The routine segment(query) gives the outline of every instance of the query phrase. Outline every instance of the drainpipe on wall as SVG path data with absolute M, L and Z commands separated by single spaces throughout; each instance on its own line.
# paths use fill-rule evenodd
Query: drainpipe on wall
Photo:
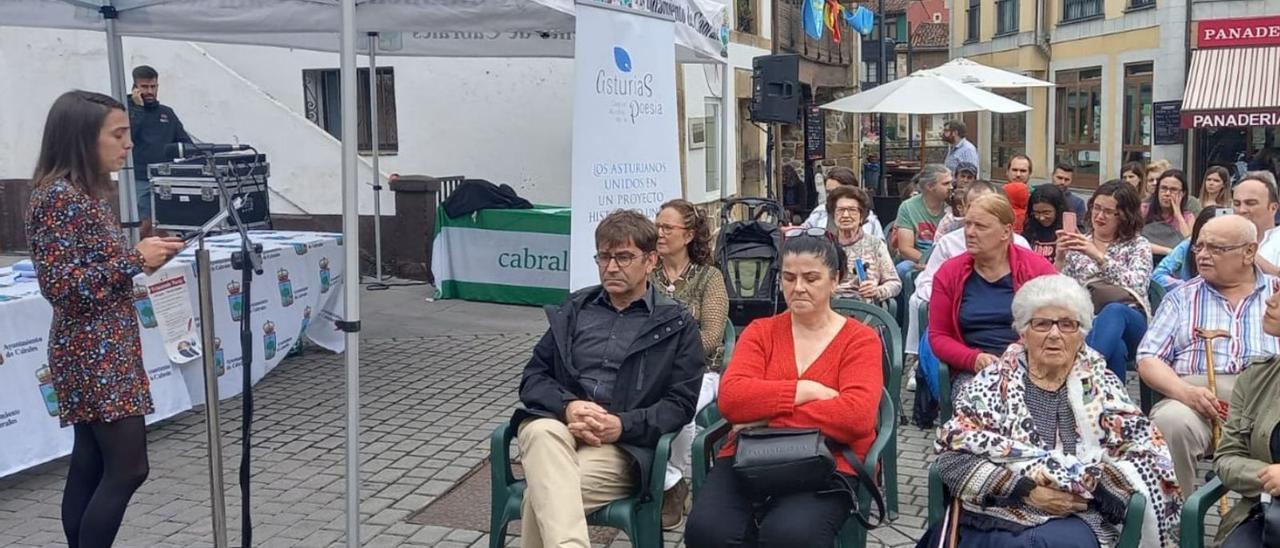
M 1193 0 L 1183 0 L 1185 4 L 1184 55 L 1184 71 L 1183 90 L 1189 78 L 1191 64 L 1193 41 Z M 1192 145 L 1195 135 L 1195 129 L 1187 129 L 1183 139 L 1182 148 L 1183 165 L 1188 174 L 1198 173 L 1199 166 L 1194 162 L 1198 160 L 1191 155 L 1193 149 Z
M 1045 5 L 1045 0 L 1035 0 L 1035 33 L 1034 38 L 1037 50 L 1043 55 L 1046 67 L 1043 79 L 1047 81 L 1053 81 L 1051 72 L 1052 50 L 1050 46 L 1050 36 L 1048 32 L 1049 24 L 1044 21 L 1048 16 L 1049 11 Z M 1044 126 L 1047 130 L 1050 126 L 1052 109 L 1050 108 L 1052 88 L 1045 88 L 1045 106 L 1043 110 Z M 1052 165 L 1056 163 L 1056 151 L 1054 137 L 1051 133 L 1046 140 L 1046 145 L 1048 149 L 1046 156 L 1047 164 Z

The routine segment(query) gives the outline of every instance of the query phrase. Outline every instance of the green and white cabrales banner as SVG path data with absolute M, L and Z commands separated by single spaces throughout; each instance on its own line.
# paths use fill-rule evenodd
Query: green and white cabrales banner
M 535 305 L 556 304 L 566 299 L 569 280 L 569 209 L 543 206 L 532 209 L 500 210 L 486 209 L 458 218 L 448 218 L 442 207 L 438 211 L 431 267 L 437 289 L 436 298 L 443 299 L 453 298 L 500 303 Z

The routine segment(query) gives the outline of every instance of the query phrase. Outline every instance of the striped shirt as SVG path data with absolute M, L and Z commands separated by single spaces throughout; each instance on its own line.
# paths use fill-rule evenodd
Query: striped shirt
M 1195 328 L 1228 331 L 1231 337 L 1216 339 L 1213 344 L 1215 371 L 1220 374 L 1239 374 L 1253 359 L 1280 354 L 1280 340 L 1263 332 L 1263 319 L 1266 308 L 1265 302 L 1274 292 L 1274 285 L 1280 281 L 1256 269 L 1256 281 L 1253 291 L 1241 301 L 1240 306 L 1234 311 L 1226 297 L 1199 276 L 1167 294 L 1151 322 L 1137 352 L 1137 359 L 1156 358 L 1170 365 L 1179 376 L 1207 374 L 1206 341 L 1195 335 Z

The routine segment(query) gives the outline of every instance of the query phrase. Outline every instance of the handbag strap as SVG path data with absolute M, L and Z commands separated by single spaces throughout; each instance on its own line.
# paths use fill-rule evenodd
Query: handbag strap
M 870 520 L 872 516 L 870 509 L 863 509 L 859 507 L 857 488 L 849 483 L 849 479 L 841 474 L 836 474 L 846 486 L 853 501 L 851 513 L 856 520 L 868 530 L 876 529 L 884 524 L 886 515 L 886 507 L 883 495 L 875 480 L 875 476 L 871 469 L 857 457 L 849 447 L 841 447 L 844 456 L 856 473 L 855 478 L 859 487 L 864 488 L 870 495 L 878 513 L 873 524 Z

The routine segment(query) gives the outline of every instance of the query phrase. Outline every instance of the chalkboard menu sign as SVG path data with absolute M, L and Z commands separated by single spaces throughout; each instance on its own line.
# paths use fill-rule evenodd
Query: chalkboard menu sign
M 814 104 L 806 107 L 805 118 L 805 156 L 807 160 L 820 160 L 825 158 L 825 118 L 820 108 Z
M 1180 118 L 1181 100 L 1174 101 L 1154 102 L 1152 106 L 1153 112 L 1153 139 L 1155 145 L 1172 145 L 1181 144 L 1183 139 L 1183 131 L 1180 126 Z

